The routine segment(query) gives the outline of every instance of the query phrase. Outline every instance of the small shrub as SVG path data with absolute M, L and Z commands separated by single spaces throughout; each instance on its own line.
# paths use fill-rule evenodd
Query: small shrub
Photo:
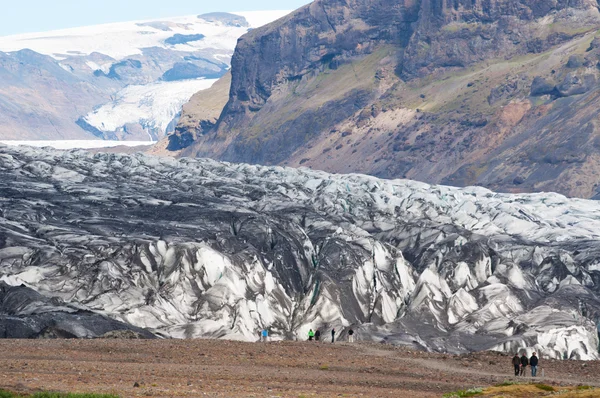
M 445 394 L 442 396 L 445 398 L 455 398 L 472 397 L 480 395 L 484 394 L 483 393 L 483 389 L 481 388 L 473 388 L 471 389 L 458 391 L 456 392 Z
M 520 383 L 516 382 L 507 380 L 499 384 L 495 385 L 495 387 L 502 387 L 515 385 Z
M 543 384 L 535 384 L 535 387 L 541 390 L 553 392 L 556 390 L 551 386 Z
M 480 395 L 483 393 L 483 389 L 481 388 L 474 388 L 467 390 L 463 397 L 470 397 Z
M 69 393 L 47 392 L 38 392 L 31 395 L 25 395 L 15 394 L 4 390 L 0 390 L 0 398 L 120 398 L 114 395 L 98 394 L 86 394 L 88 393 L 81 394 Z
M 589 390 L 594 389 L 594 387 L 587 385 L 579 385 L 578 387 L 577 385 L 577 390 Z
M 117 396 L 113 395 L 98 394 L 94 394 L 82 393 L 83 394 L 75 393 L 69 393 L 45 392 L 39 392 L 41 393 L 36 393 L 30 396 L 30 398 L 118 398 Z
M 329 370 L 329 366 L 327 365 L 321 365 L 320 368 L 320 370 Z

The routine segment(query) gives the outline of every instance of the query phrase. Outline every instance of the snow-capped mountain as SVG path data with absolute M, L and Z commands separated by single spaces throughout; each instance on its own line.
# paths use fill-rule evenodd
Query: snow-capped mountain
M 480 188 L 453 188 L 401 180 L 385 180 L 359 175 L 335 175 L 308 170 L 223 163 L 202 159 L 175 159 L 28 148 L 0 147 L 0 280 L 12 286 L 24 284 L 48 298 L 53 297 L 95 311 L 131 325 L 176 338 L 203 337 L 257 340 L 261 329 L 267 327 L 275 338 L 304 339 L 309 329 L 336 327 L 342 337 L 351 325 L 361 339 L 411 345 L 421 349 L 454 352 L 491 349 L 509 351 L 524 347 L 551 357 L 597 359 L 600 279 L 600 202 L 564 198 L 557 194 L 507 195 Z M 2 302 L 0 310 L 22 320 L 37 314 Z M 94 335 L 84 328 L 81 335 Z
M 144 49 L 157 48 L 186 52 L 192 52 L 200 50 L 221 50 L 223 54 L 214 54 L 213 58 L 218 61 L 222 57 L 222 62 L 228 63 L 238 38 L 252 28 L 260 27 L 289 13 L 289 11 L 254 11 L 256 12 L 218 13 L 160 19 L 114 23 L 36 33 L 29 33 L 0 37 L 0 50 L 7 52 L 17 51 L 26 48 L 42 54 L 49 55 L 59 60 L 65 60 L 75 56 L 89 56 L 95 53 L 104 55 L 118 61 L 137 55 L 144 55 Z M 89 68 L 104 70 L 107 74 L 113 64 L 87 60 Z
M 0 127 L 0 139 L 70 138 L 80 139 L 92 137 L 126 140 L 155 140 L 162 137 L 168 132 L 169 125 L 175 125 L 182 105 L 196 92 L 207 87 L 229 69 L 232 55 L 238 38 L 249 30 L 285 15 L 287 11 L 234 13 L 215 13 L 175 18 L 117 23 L 47 32 L 0 37 L 0 73 L 5 84 L 0 90 L 0 115 L 6 118 L 5 129 Z M 59 90 L 47 99 L 45 92 Z M 38 115 L 41 111 L 50 112 L 52 116 Z M 57 83 L 49 82 L 49 78 L 58 79 Z M 21 95 L 25 84 L 28 91 Z

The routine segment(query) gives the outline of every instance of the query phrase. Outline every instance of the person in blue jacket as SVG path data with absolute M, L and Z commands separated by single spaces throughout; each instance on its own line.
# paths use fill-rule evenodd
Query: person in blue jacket
M 531 367 L 531 375 L 532 377 L 536 377 L 537 373 L 537 369 L 539 361 L 538 357 L 537 357 L 535 352 L 534 351 L 532 355 L 529 359 L 529 364 Z

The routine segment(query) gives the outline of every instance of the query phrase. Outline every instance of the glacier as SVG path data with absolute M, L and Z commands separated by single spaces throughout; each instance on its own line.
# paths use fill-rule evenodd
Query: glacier
M 257 342 L 260 330 L 268 328 L 273 339 L 305 339 L 309 329 L 337 329 L 342 340 L 351 326 L 359 339 L 406 345 L 422 350 L 455 353 L 486 350 L 539 352 L 549 358 L 597 359 L 600 280 L 600 203 L 551 193 L 520 195 L 498 194 L 481 187 L 455 188 L 402 180 L 384 180 L 362 175 L 335 175 L 313 170 L 225 163 L 206 159 L 157 158 L 146 156 L 0 146 L 0 283 L 29 288 L 47 298 L 168 338 L 224 338 Z M 0 301 L 0 312 L 26 319 L 34 314 Z
M 88 149 L 111 148 L 121 146 L 125 147 L 146 146 L 156 144 L 154 141 L 149 142 L 147 141 L 114 141 L 97 139 L 95 140 L 58 140 L 54 141 L 46 140 L 21 141 L 15 140 L 0 140 L 0 144 L 11 146 L 26 146 L 43 148 L 44 147 L 49 147 L 62 150 L 69 149 Z
M 48 55 L 61 60 L 73 55 L 84 57 L 96 53 L 103 54 L 115 60 L 121 60 L 136 54 L 142 54 L 144 48 L 159 48 L 185 52 L 192 52 L 209 48 L 221 50 L 230 58 L 239 37 L 248 31 L 248 26 L 230 26 L 220 23 L 210 22 L 195 15 L 111 23 L 56 30 L 48 32 L 25 33 L 0 37 L 0 50 L 7 52 L 17 51 L 27 48 L 39 53 Z M 250 27 L 256 28 L 289 14 L 291 10 L 235 12 L 232 14 L 245 18 Z M 200 34 L 205 36 L 204 40 L 178 45 L 170 45 L 164 41 L 177 34 L 189 35 Z M 112 63 L 99 65 L 90 61 L 90 66 L 94 69 L 104 69 L 107 73 Z
M 85 105 L 75 101 L 80 107 L 72 117 L 67 118 L 70 126 L 75 120 L 79 128 L 72 126 L 79 133 L 108 140 L 137 141 L 158 141 L 173 131 L 180 115 L 182 106 L 197 92 L 208 88 L 230 69 L 231 58 L 239 38 L 250 30 L 261 26 L 287 15 L 290 10 L 206 14 L 177 17 L 113 23 L 65 29 L 46 32 L 20 34 L 0 37 L 0 52 L 17 52 L 27 49 L 52 57 L 50 64 L 58 66 L 59 71 L 72 79 L 82 80 L 83 88 L 96 94 L 103 93 L 98 98 Z M 8 79 L 9 85 L 19 83 L 14 76 Z M 81 95 L 78 91 L 66 95 Z M 14 138 L 12 131 L 7 138 Z M 231 17 L 238 21 L 230 22 Z
M 163 81 L 144 85 L 134 85 L 128 86 L 116 94 L 113 101 L 98 108 L 83 118 L 88 124 L 95 127 L 104 132 L 123 132 L 128 123 L 134 124 L 139 123 L 148 135 L 148 141 L 155 142 L 164 134 L 169 132 L 169 123 L 174 128 L 176 123 L 172 123 L 180 115 L 182 107 L 196 93 L 211 87 L 218 79 L 208 79 L 200 78 L 180 81 L 168 82 Z

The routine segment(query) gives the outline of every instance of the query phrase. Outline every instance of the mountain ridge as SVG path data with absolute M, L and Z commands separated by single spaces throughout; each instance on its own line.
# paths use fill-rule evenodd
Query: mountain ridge
M 287 11 L 244 12 L 240 15 L 221 13 L 206 19 L 196 16 L 106 24 L 41 33 L 33 33 L 0 37 L 0 50 L 4 61 L 0 67 L 0 74 L 3 78 L 0 94 L 0 116 L 4 122 L 0 127 L 0 139 L 99 139 L 156 141 L 173 130 L 178 120 L 182 105 L 197 91 L 207 87 L 207 82 L 226 73 L 238 37 L 250 29 L 285 14 Z M 28 86 L 26 96 L 20 93 Z M 55 100 L 46 95 L 49 91 Z

